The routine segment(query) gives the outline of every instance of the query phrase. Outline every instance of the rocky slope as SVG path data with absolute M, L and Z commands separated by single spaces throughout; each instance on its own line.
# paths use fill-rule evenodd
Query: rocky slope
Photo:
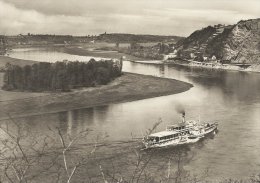
M 260 63 L 260 19 L 249 19 L 251 20 L 240 21 L 236 24 L 227 26 L 221 25 L 209 26 L 200 30 L 193 32 L 190 36 L 183 40 L 180 40 L 177 44 L 177 48 L 179 57 L 187 59 L 204 60 L 215 60 L 215 59 L 223 61 L 227 63 L 242 63 L 255 64 Z

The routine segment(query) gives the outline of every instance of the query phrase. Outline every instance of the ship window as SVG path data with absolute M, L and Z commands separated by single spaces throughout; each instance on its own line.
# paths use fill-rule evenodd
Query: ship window
M 149 137 L 148 141 L 149 140 L 150 141 L 154 141 L 155 138 L 153 137 Z
M 156 139 L 156 143 L 157 142 L 159 141 L 159 137 L 154 138 Z

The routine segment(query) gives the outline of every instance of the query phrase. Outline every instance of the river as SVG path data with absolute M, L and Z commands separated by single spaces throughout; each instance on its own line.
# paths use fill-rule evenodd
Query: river
M 139 137 L 160 118 L 164 121 L 157 129 L 158 131 L 164 129 L 167 124 L 174 124 L 181 120 L 180 114 L 176 111 L 176 107 L 181 105 L 185 108 L 186 114 L 188 119 L 196 119 L 200 118 L 201 121 L 217 121 L 219 124 L 219 132 L 212 138 L 207 139 L 189 148 L 189 152 L 194 156 L 185 164 L 184 168 L 194 173 L 199 173 L 209 170 L 207 177 L 208 179 L 233 178 L 244 178 L 260 172 L 260 74 L 256 73 L 237 72 L 202 69 L 194 69 L 177 66 L 133 63 L 128 61 L 124 61 L 123 71 L 151 75 L 161 77 L 172 78 L 191 83 L 195 86 L 191 90 L 178 94 L 136 101 L 75 110 L 36 116 L 30 116 L 18 119 L 20 122 L 28 123 L 32 130 L 41 131 L 47 130 L 47 126 L 58 126 L 68 133 L 75 133 L 86 127 L 93 129 L 96 135 L 101 133 L 107 135 L 107 141 L 112 143 L 130 140 L 132 136 Z M 52 50 L 44 51 L 31 49 L 30 51 L 22 50 L 15 50 L 9 55 L 12 57 L 29 60 L 31 59 L 41 61 L 51 58 L 52 61 L 66 59 L 85 60 L 86 57 L 74 55 L 70 55 Z M 162 162 L 161 155 L 153 157 L 154 162 L 153 167 Z M 171 154 L 171 148 L 166 151 L 161 153 Z

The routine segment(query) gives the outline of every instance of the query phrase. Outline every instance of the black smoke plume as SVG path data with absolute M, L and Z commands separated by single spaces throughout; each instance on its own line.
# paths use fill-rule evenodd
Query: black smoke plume
M 175 107 L 176 112 L 180 114 L 182 114 L 183 118 L 185 115 L 185 109 L 183 105 L 179 104 L 178 103 Z

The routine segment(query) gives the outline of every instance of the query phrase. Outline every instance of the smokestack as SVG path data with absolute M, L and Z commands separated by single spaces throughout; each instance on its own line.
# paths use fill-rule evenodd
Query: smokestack
M 182 112 L 182 122 L 185 123 L 185 112 Z

